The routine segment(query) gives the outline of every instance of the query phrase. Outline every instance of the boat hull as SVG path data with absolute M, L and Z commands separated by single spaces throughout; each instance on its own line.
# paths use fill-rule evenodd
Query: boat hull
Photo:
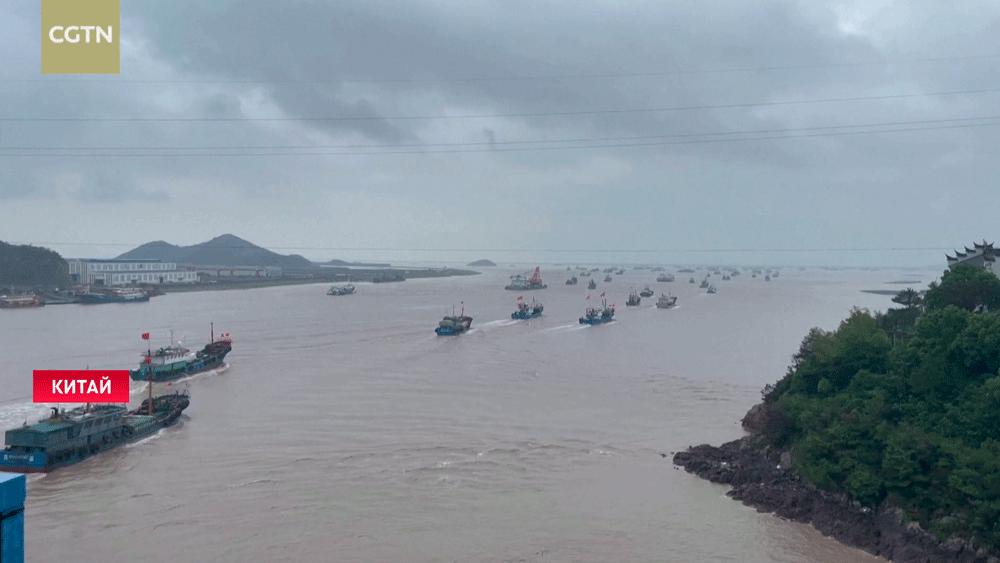
M 592 325 L 605 324 L 613 321 L 615 317 L 611 316 L 612 317 L 596 317 L 594 318 L 582 317 L 578 320 L 580 324 Z
M 548 288 L 547 284 L 536 284 L 538 285 L 519 286 L 509 285 L 504 288 L 505 290 L 516 291 L 520 291 L 539 290 Z
M 197 359 L 196 361 L 183 364 L 177 368 L 169 370 L 130 370 L 130 378 L 135 381 L 150 381 L 150 377 L 154 383 L 161 382 L 171 381 L 220 367 L 224 364 L 224 360 L 226 356 L 231 350 L 226 350 L 217 354 Z
M 435 329 L 436 334 L 440 336 L 447 336 L 463 334 L 470 329 L 463 327 L 440 327 L 440 326 Z
M 135 442 L 154 434 L 161 429 L 174 425 L 180 417 L 186 405 L 169 413 L 160 413 L 152 417 L 143 417 L 137 424 L 122 426 L 133 430 L 130 435 L 111 440 L 107 443 L 100 442 L 78 449 L 77 453 L 55 462 L 50 462 L 49 456 L 46 452 L 16 453 L 0 451 L 0 472 L 27 473 L 48 473 L 58 469 L 77 464 L 91 458 L 124 445 Z
M 537 310 L 539 311 L 535 311 L 524 313 L 520 312 L 515 312 L 510 315 L 513 320 L 525 320 L 542 316 L 543 312 L 542 310 Z

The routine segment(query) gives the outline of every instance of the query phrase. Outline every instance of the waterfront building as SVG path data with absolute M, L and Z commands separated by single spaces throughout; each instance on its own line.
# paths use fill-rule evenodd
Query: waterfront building
M 230 266 L 181 265 L 182 268 L 200 275 L 212 278 L 281 278 L 283 273 L 282 267 Z
M 121 286 L 131 284 L 191 283 L 199 281 L 196 272 L 185 269 L 178 269 L 177 264 L 153 259 L 68 259 L 70 277 L 78 284 L 102 286 Z
M 981 243 L 974 243 L 974 248 L 970 249 L 966 246 L 964 252 L 956 251 L 954 257 L 946 254 L 949 270 L 958 265 L 969 265 L 984 269 L 994 273 L 1000 273 L 996 265 L 996 251 L 993 246 L 993 243 L 987 243 L 985 240 Z

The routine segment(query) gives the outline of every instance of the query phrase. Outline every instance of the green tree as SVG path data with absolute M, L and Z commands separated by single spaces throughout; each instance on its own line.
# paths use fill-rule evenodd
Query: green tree
M 892 302 L 904 305 L 907 309 L 914 308 L 919 308 L 923 304 L 923 299 L 919 292 L 911 288 L 908 288 L 898 293 L 895 297 L 892 298 Z
M 944 273 L 940 283 L 932 283 L 924 299 L 925 306 L 928 311 L 939 310 L 952 305 L 971 311 L 975 310 L 978 306 L 983 306 L 992 311 L 1000 308 L 1000 279 L 995 274 L 976 267 L 965 265 L 960 265 Z

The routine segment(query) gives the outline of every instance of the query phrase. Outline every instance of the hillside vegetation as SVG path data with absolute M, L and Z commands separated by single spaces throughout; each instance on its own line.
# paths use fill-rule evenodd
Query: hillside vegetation
M 57 253 L 49 249 L 27 245 L 11 245 L 0 241 L 0 293 L 4 293 L 4 287 L 14 286 L 21 287 L 30 287 L 48 285 L 60 286 L 65 287 L 71 284 L 68 272 L 68 263 Z
M 914 290 L 903 291 L 893 300 L 904 307 L 874 314 L 857 308 L 835 331 L 810 330 L 785 377 L 764 390 L 762 441 L 792 451 L 793 468 L 821 488 L 846 493 L 872 508 L 887 500 L 903 509 L 908 517 L 942 540 L 955 536 L 1000 551 L 1000 316 L 994 312 L 1000 305 L 1000 280 L 993 274 L 968 266 L 946 272 L 940 284 L 932 284 L 923 300 Z

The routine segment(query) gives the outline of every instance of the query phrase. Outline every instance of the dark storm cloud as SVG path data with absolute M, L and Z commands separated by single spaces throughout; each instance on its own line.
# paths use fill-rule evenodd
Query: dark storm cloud
M 542 240 L 608 246 L 596 235 L 569 235 L 578 225 L 605 213 L 589 202 L 618 198 L 623 190 L 642 195 L 647 205 L 627 220 L 671 241 L 712 219 L 728 227 L 711 236 L 732 240 L 750 233 L 765 247 L 789 234 L 780 227 L 790 217 L 818 228 L 796 239 L 823 245 L 851 237 L 844 225 L 866 233 L 858 201 L 874 208 L 905 208 L 905 218 L 879 222 L 882 240 L 911 239 L 920 220 L 946 222 L 942 189 L 960 200 L 980 200 L 997 172 L 995 158 L 1000 126 L 856 135 L 831 135 L 840 129 L 779 132 L 785 129 L 900 123 L 996 115 L 1000 93 L 650 112 L 426 120 L 393 117 L 578 112 L 781 102 L 994 88 L 1000 58 L 899 63 L 903 60 L 1000 53 L 1000 10 L 985 1 L 946 5 L 923 1 L 900 6 L 879 3 L 741 2 L 602 3 L 297 1 L 299 2 L 123 2 L 123 80 L 159 80 L 164 82 L 0 82 L 0 117 L 195 118 L 210 119 L 339 117 L 343 120 L 80 123 L 2 122 L 1 147 L 111 147 L 120 157 L 14 157 L 0 149 L 0 199 L 69 195 L 78 201 L 127 202 L 174 195 L 178 185 L 237 190 L 249 198 L 247 210 L 292 216 L 291 200 L 315 201 L 327 193 L 365 193 L 372 198 L 352 200 L 362 209 L 410 212 L 447 208 L 455 215 L 474 214 L 485 241 L 507 232 L 508 198 L 493 195 L 506 185 L 532 186 L 539 232 L 504 235 L 506 243 Z M 146 154 L 238 152 L 240 147 L 415 144 L 466 143 L 482 155 L 334 157 L 151 157 Z M 1 75 L 38 78 L 38 4 L 16 2 L 0 5 L 0 32 L 13 41 L 0 42 Z M 643 147 L 509 152 L 510 148 L 553 147 L 512 141 L 607 139 L 594 144 L 651 144 Z M 359 224 L 378 222 L 405 240 L 424 224 L 387 221 L 372 210 Z M 723 142 L 704 133 L 738 133 L 734 138 L 823 134 L 819 137 Z M 682 216 L 663 223 L 658 208 L 675 210 Z M 174 151 L 131 150 L 127 147 L 176 147 Z M 631 231 L 615 233 L 625 245 Z

